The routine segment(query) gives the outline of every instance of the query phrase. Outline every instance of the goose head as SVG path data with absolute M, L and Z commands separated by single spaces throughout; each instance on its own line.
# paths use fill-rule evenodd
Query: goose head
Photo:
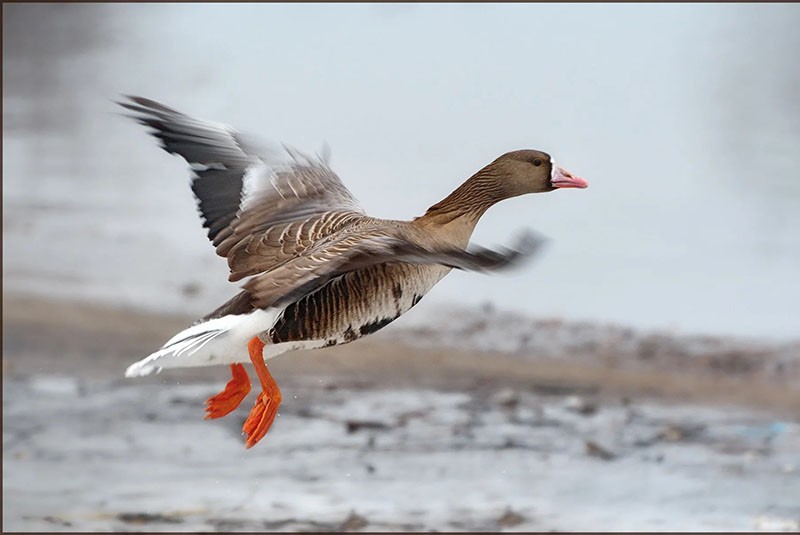
M 506 197 L 512 197 L 529 193 L 547 192 L 563 188 L 588 188 L 588 182 L 584 179 L 574 175 L 565 169 L 556 166 L 551 156 L 544 152 L 536 150 L 519 150 L 504 154 L 491 163 L 485 171 L 495 176 Z

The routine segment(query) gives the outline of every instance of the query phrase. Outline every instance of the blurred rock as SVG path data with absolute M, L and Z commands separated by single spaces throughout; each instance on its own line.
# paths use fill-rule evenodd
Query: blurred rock
M 564 406 L 567 410 L 587 416 L 594 415 L 597 411 L 597 404 L 593 401 L 588 400 L 581 396 L 570 396 L 565 399 Z
M 670 424 L 661 433 L 660 438 L 669 442 L 676 442 L 696 438 L 704 431 L 705 427 L 704 425 L 694 424 Z
M 362 430 L 385 430 L 390 428 L 391 426 L 383 422 L 378 421 L 356 420 L 349 420 L 345 422 L 346 429 L 348 434 L 352 434 Z
M 121 513 L 117 515 L 117 519 L 127 524 L 143 525 L 155 523 L 166 523 L 170 524 L 181 523 L 183 520 L 179 517 L 175 515 L 154 514 L 143 512 L 139 512 L 137 513 Z
M 609 461 L 615 459 L 616 455 L 609 450 L 595 442 L 591 440 L 586 440 L 585 445 L 587 455 L 606 461 Z
M 522 523 L 526 520 L 525 517 L 508 508 L 498 519 L 497 522 L 498 526 L 502 528 L 514 527 Z
M 58 516 L 52 515 L 47 515 L 42 518 L 45 522 L 58 526 L 68 528 L 73 526 L 73 523 L 69 521 Z
M 507 409 L 512 409 L 519 405 L 519 396 L 518 392 L 510 388 L 505 388 L 498 391 L 491 397 L 490 401 L 494 404 Z
M 364 528 L 368 525 L 368 521 L 363 517 L 357 514 L 352 510 L 350 514 L 339 527 L 339 531 L 358 531 Z

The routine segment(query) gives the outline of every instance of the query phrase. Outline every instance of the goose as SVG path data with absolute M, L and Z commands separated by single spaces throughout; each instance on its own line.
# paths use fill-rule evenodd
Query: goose
M 518 150 L 501 155 L 420 216 L 406 222 L 369 217 L 329 165 L 326 157 L 306 155 L 286 145 L 265 143 L 222 124 L 198 120 L 150 99 L 126 95 L 118 104 L 126 109 L 125 115 L 146 126 L 167 153 L 180 155 L 190 166 L 191 185 L 206 232 L 218 255 L 228 260 L 230 282 L 247 279 L 234 297 L 167 341 L 159 350 L 126 368 L 126 377 L 143 376 L 169 368 L 229 364 L 232 377 L 222 391 L 206 400 L 206 418 L 221 418 L 236 409 L 252 389 L 243 363 L 252 362 L 262 388 L 242 428 L 247 449 L 259 442 L 271 427 L 283 396 L 265 361 L 289 350 L 310 349 L 348 343 L 380 330 L 416 305 L 423 296 L 452 269 L 487 272 L 505 268 L 533 255 L 544 241 L 532 232 L 523 233 L 513 247 L 496 250 L 466 246 L 480 217 L 498 201 L 525 194 L 588 186 L 587 181 L 555 165 L 549 154 L 536 150 Z

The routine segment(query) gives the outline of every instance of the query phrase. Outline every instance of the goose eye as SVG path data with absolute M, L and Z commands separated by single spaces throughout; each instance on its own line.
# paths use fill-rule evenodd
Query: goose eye
M 543 161 L 539 159 L 535 159 L 533 162 L 534 166 L 541 166 L 542 162 Z

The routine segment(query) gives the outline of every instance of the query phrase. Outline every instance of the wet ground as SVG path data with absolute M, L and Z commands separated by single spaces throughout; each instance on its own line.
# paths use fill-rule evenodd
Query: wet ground
M 219 385 L 141 385 L 113 382 L 89 382 L 67 377 L 41 376 L 5 384 L 4 429 L 4 529 L 13 530 L 392 530 L 591 530 L 595 529 L 694 530 L 798 529 L 800 484 L 798 450 L 800 425 L 748 411 L 647 403 L 597 403 L 584 397 L 551 395 L 509 389 L 490 392 L 345 388 L 321 381 L 283 388 L 287 398 L 272 431 L 253 450 L 245 450 L 240 432 L 246 409 L 214 422 L 201 420 L 202 403 Z
M 227 369 L 172 370 L 146 380 L 125 380 L 119 372 L 139 346 L 142 351 L 178 320 L 76 307 L 72 319 L 60 314 L 60 327 L 34 313 L 42 304 L 5 303 L 4 327 L 3 529 L 8 530 L 207 530 L 230 531 L 275 530 L 800 530 L 800 425 L 790 389 L 772 386 L 786 404 L 712 401 L 699 396 L 681 401 L 679 395 L 647 395 L 610 378 L 613 389 L 578 381 L 567 366 L 560 380 L 551 362 L 547 376 L 526 376 L 522 371 L 538 364 L 498 354 L 480 360 L 464 352 L 467 373 L 460 377 L 454 372 L 461 350 L 419 361 L 395 343 L 392 332 L 330 352 L 326 366 L 303 355 L 283 357 L 272 366 L 285 398 L 275 425 L 259 445 L 246 451 L 240 429 L 252 399 L 226 419 L 203 421 L 203 401 L 223 386 Z M 349 353 L 355 363 L 376 361 L 361 374 L 343 365 Z

